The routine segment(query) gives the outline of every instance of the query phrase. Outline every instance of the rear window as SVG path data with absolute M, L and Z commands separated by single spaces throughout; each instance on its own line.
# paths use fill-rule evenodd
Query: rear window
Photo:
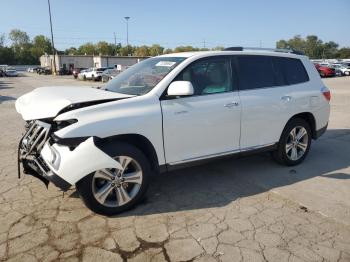
M 238 76 L 239 88 L 242 90 L 254 89 L 267 87 L 271 87 L 277 85 L 275 79 L 275 75 L 273 66 L 271 58 L 268 56 L 259 56 L 250 55 L 246 56 L 237 56 L 238 64 Z

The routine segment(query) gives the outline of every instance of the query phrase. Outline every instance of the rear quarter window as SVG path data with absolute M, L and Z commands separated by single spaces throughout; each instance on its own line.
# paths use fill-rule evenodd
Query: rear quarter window
M 300 59 L 292 58 L 280 57 L 276 57 L 272 60 L 274 61 L 274 65 L 277 71 L 281 71 L 284 76 L 284 79 L 287 85 L 292 85 L 302 83 L 309 81 L 309 77 L 305 68 L 303 64 Z

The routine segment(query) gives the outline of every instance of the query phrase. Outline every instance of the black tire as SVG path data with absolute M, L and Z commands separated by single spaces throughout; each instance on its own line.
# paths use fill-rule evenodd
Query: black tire
M 272 154 L 274 159 L 279 163 L 283 165 L 290 166 L 294 166 L 300 164 L 305 158 L 310 150 L 312 137 L 311 136 L 311 129 L 309 124 L 304 119 L 298 118 L 294 118 L 288 122 L 283 131 L 279 142 L 278 143 L 277 149 Z M 291 131 L 297 127 L 304 127 L 307 133 L 306 135 L 307 137 L 307 147 L 305 151 L 301 157 L 296 160 L 292 160 L 287 154 L 286 150 L 286 146 L 288 142 Z
M 86 81 L 87 79 L 85 75 L 83 75 L 83 80 Z
M 320 75 L 323 79 L 325 77 L 325 73 L 322 71 L 320 71 Z
M 149 162 L 142 151 L 136 147 L 132 145 L 122 142 L 117 142 L 115 143 L 111 143 L 105 146 L 104 149 L 109 155 L 118 156 L 127 156 L 132 158 L 137 161 L 141 168 L 142 172 L 142 182 L 139 190 L 137 194 L 128 202 L 124 205 L 115 207 L 109 207 L 98 202 L 93 193 L 93 177 L 95 173 L 91 173 L 79 181 L 76 185 L 77 190 L 86 206 L 93 211 L 99 214 L 110 216 L 123 212 L 132 208 L 142 200 L 146 193 L 148 187 L 149 181 L 151 174 L 151 167 Z

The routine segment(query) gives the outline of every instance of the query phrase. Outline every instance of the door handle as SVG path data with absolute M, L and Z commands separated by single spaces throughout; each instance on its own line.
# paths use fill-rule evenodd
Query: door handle
M 240 104 L 237 102 L 230 102 L 232 103 L 228 103 L 224 105 L 224 107 L 229 108 L 231 108 L 235 106 L 238 106 Z
M 288 101 L 289 101 L 293 98 L 290 96 L 283 96 L 282 95 L 281 100 Z

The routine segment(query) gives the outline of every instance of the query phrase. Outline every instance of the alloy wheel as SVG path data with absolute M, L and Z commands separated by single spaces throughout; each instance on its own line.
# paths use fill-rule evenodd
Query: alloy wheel
M 93 176 L 92 187 L 92 191 L 95 198 L 99 203 L 105 206 L 110 207 L 119 207 L 124 205 L 131 201 L 135 197 L 139 191 L 141 187 L 143 178 L 143 173 L 141 167 L 138 162 L 134 159 L 130 157 L 126 156 L 118 156 L 114 158 L 117 162 L 119 162 L 122 168 L 120 169 L 116 168 L 106 169 L 102 169 L 95 172 Z
M 308 148 L 308 142 L 309 139 L 307 131 L 304 127 L 300 126 L 297 126 L 292 129 L 288 136 L 287 141 L 285 148 L 287 157 L 291 160 L 293 161 L 297 161 L 298 160 L 304 155 Z

